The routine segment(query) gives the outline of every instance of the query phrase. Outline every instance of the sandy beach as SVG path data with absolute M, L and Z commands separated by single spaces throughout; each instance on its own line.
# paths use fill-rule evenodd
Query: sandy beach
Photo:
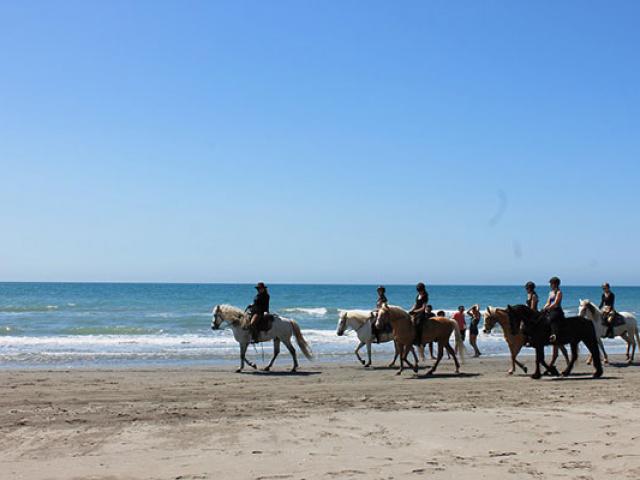
M 444 362 L 434 378 L 416 378 L 408 371 L 400 378 L 386 368 L 366 370 L 355 364 L 304 364 L 301 375 L 285 374 L 287 357 L 282 358 L 275 373 L 232 373 L 232 367 L 133 370 L 51 371 L 0 371 L 0 477 L 10 479 L 253 479 L 408 478 L 459 479 L 549 477 L 575 479 L 640 478 L 640 367 L 608 366 L 602 380 L 589 379 L 590 368 L 581 361 L 573 378 L 533 381 L 523 375 L 506 376 L 507 358 L 468 359 L 460 376 L 454 376 L 451 362 Z

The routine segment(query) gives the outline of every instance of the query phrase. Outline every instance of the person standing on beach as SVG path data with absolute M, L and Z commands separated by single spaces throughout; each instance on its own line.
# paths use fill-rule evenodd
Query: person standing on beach
M 424 283 L 421 282 L 416 285 L 417 294 L 414 305 L 412 307 L 409 312 L 411 316 L 413 324 L 416 329 L 416 338 L 421 338 L 422 334 L 422 322 L 425 317 L 426 306 L 429 300 L 429 296 Z
M 550 322 L 551 331 L 551 335 L 549 339 L 550 343 L 557 343 L 559 328 L 559 323 L 564 320 L 564 313 L 562 307 L 562 301 L 563 295 L 560 289 L 560 284 L 561 282 L 559 278 L 554 276 L 549 280 L 550 288 L 548 299 L 543 309 L 544 314 Z
M 615 303 L 615 294 L 611 291 L 609 283 L 604 283 L 602 286 L 603 292 L 599 306 L 599 309 L 602 311 L 603 317 L 607 323 L 607 329 L 606 336 L 609 338 L 614 338 L 613 329 L 613 321 L 616 315 L 614 307 Z
M 267 287 L 263 282 L 259 282 L 255 287 L 257 293 L 252 304 L 249 308 L 252 315 L 249 326 L 253 342 L 257 344 L 259 337 L 259 326 L 264 317 L 264 315 L 269 313 L 270 296 L 268 292 Z
M 478 328 L 481 317 L 479 306 L 478 304 L 474 304 L 467 312 L 467 315 L 471 316 L 471 320 L 469 328 L 470 334 L 469 341 L 474 350 L 474 357 L 479 357 L 481 353 L 477 345 L 477 339 L 479 332 Z
M 465 311 L 465 307 L 461 305 L 458 309 L 452 316 L 452 317 L 458 324 L 462 339 L 464 342 L 466 335 L 466 330 Z

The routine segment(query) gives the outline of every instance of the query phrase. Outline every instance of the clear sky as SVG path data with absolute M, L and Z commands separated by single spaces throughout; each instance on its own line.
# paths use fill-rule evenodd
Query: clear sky
M 566 284 L 640 284 L 638 241 L 640 234 L 640 1 L 402 1 L 190 1 L 12 1 L 0 2 L 0 280 L 113 281 L 415 283 L 521 283 L 559 275 Z

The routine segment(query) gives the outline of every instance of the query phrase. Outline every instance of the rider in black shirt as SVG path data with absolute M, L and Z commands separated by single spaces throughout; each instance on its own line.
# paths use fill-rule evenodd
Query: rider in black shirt
M 615 294 L 610 290 L 610 286 L 607 282 L 602 285 L 603 291 L 599 307 L 602 311 L 603 317 L 607 324 L 607 329 L 606 336 L 610 338 L 614 338 L 613 326 L 613 322 L 615 318 L 616 314 L 614 307 L 615 303 Z
M 412 322 L 416 328 L 416 338 L 419 342 L 422 336 L 422 328 L 423 320 L 425 317 L 426 305 L 428 304 L 429 296 L 424 283 L 421 282 L 416 285 L 417 294 L 414 305 L 409 312 L 412 318 Z
M 258 292 L 254 298 L 253 302 L 249 309 L 252 316 L 251 318 L 249 327 L 251 332 L 253 342 L 258 342 L 259 332 L 258 326 L 264 317 L 264 315 L 269 313 L 269 307 L 270 297 L 266 286 L 263 282 L 259 282 L 255 287 Z

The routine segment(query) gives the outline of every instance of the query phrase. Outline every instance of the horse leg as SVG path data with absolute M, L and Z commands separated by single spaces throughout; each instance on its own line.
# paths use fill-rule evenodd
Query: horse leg
M 559 350 L 561 351 L 564 357 L 567 364 L 569 364 L 570 360 L 565 346 L 561 344 L 559 345 L 558 346 Z M 576 350 L 576 354 L 577 356 L 577 352 Z
M 562 372 L 562 376 L 564 377 L 568 376 L 571 372 L 578 355 L 578 346 L 577 342 L 573 342 L 570 344 L 571 350 L 571 360 L 564 371 Z
M 416 354 L 415 350 L 413 346 L 411 346 L 411 350 L 413 354 L 415 363 L 414 365 L 409 364 L 412 369 L 413 369 L 415 373 L 417 373 L 419 368 L 418 356 Z M 424 358 L 424 353 L 422 355 Z M 422 347 L 423 349 L 425 348 L 423 347 Z
M 519 345 L 521 346 L 514 348 L 515 352 L 513 356 L 513 360 L 518 367 L 526 374 L 528 373 L 528 370 L 526 366 L 517 360 L 517 356 L 522 348 L 523 343 Z
M 367 356 L 367 363 L 363 366 L 367 367 L 370 367 L 372 363 L 372 346 L 371 341 L 368 341 L 366 344 Z
M 604 363 L 608 365 L 609 361 L 608 356 L 605 349 L 604 344 L 601 338 L 599 336 L 598 338 L 598 343 L 603 355 L 603 357 Z
M 592 338 L 594 339 L 588 338 L 590 339 L 583 339 L 583 341 L 590 352 L 593 358 L 593 364 L 595 368 L 595 371 L 592 378 L 599 378 L 603 374 L 602 364 L 598 347 L 597 338 Z
M 443 356 L 444 350 L 443 344 L 440 342 L 438 342 L 438 348 L 437 357 L 435 362 L 433 366 L 426 372 L 425 376 L 429 376 L 433 374 L 435 371 Z
M 240 346 L 240 367 L 236 370 L 236 374 L 242 372 L 245 362 L 245 356 L 248 345 L 247 343 L 241 343 Z
M 364 342 L 360 341 L 359 345 L 356 348 L 354 352 L 359 362 L 363 365 L 365 364 L 365 361 L 360 357 L 359 352 L 359 351 L 365 344 Z
M 537 346 L 536 349 L 536 357 L 535 364 L 536 362 L 536 367 L 535 371 L 531 377 L 533 379 L 540 379 L 542 375 L 541 374 L 540 370 L 541 358 L 543 358 L 544 354 L 544 347 L 542 346 Z
M 404 367 L 405 353 L 405 349 L 406 349 L 405 345 L 400 345 L 398 346 L 400 361 L 400 368 L 396 375 L 401 375 L 403 371 Z M 407 352 L 408 354 L 408 349 Z
M 406 350 L 404 355 L 402 359 L 401 358 L 401 363 L 404 361 L 408 367 L 415 371 L 417 371 L 417 358 L 414 347 L 411 345 L 407 346 L 405 346 Z M 412 352 L 414 356 L 416 363 L 415 365 L 411 363 L 408 359 L 408 356 L 409 352 Z
M 276 358 L 279 355 L 280 351 L 280 339 L 276 338 L 275 338 L 273 342 L 273 355 L 271 360 L 268 365 L 264 368 L 264 371 L 269 371 L 272 366 L 273 365 Z
M 455 351 L 451 345 L 450 344 L 448 339 L 444 345 L 444 347 L 447 351 L 453 358 L 456 368 L 454 373 L 459 374 L 460 366 L 459 362 L 456 355 Z
M 291 372 L 296 372 L 299 365 L 298 364 L 297 355 L 295 349 L 292 344 L 290 339 L 282 339 L 283 342 L 290 353 L 292 357 L 293 361 L 293 366 L 291 370 Z

